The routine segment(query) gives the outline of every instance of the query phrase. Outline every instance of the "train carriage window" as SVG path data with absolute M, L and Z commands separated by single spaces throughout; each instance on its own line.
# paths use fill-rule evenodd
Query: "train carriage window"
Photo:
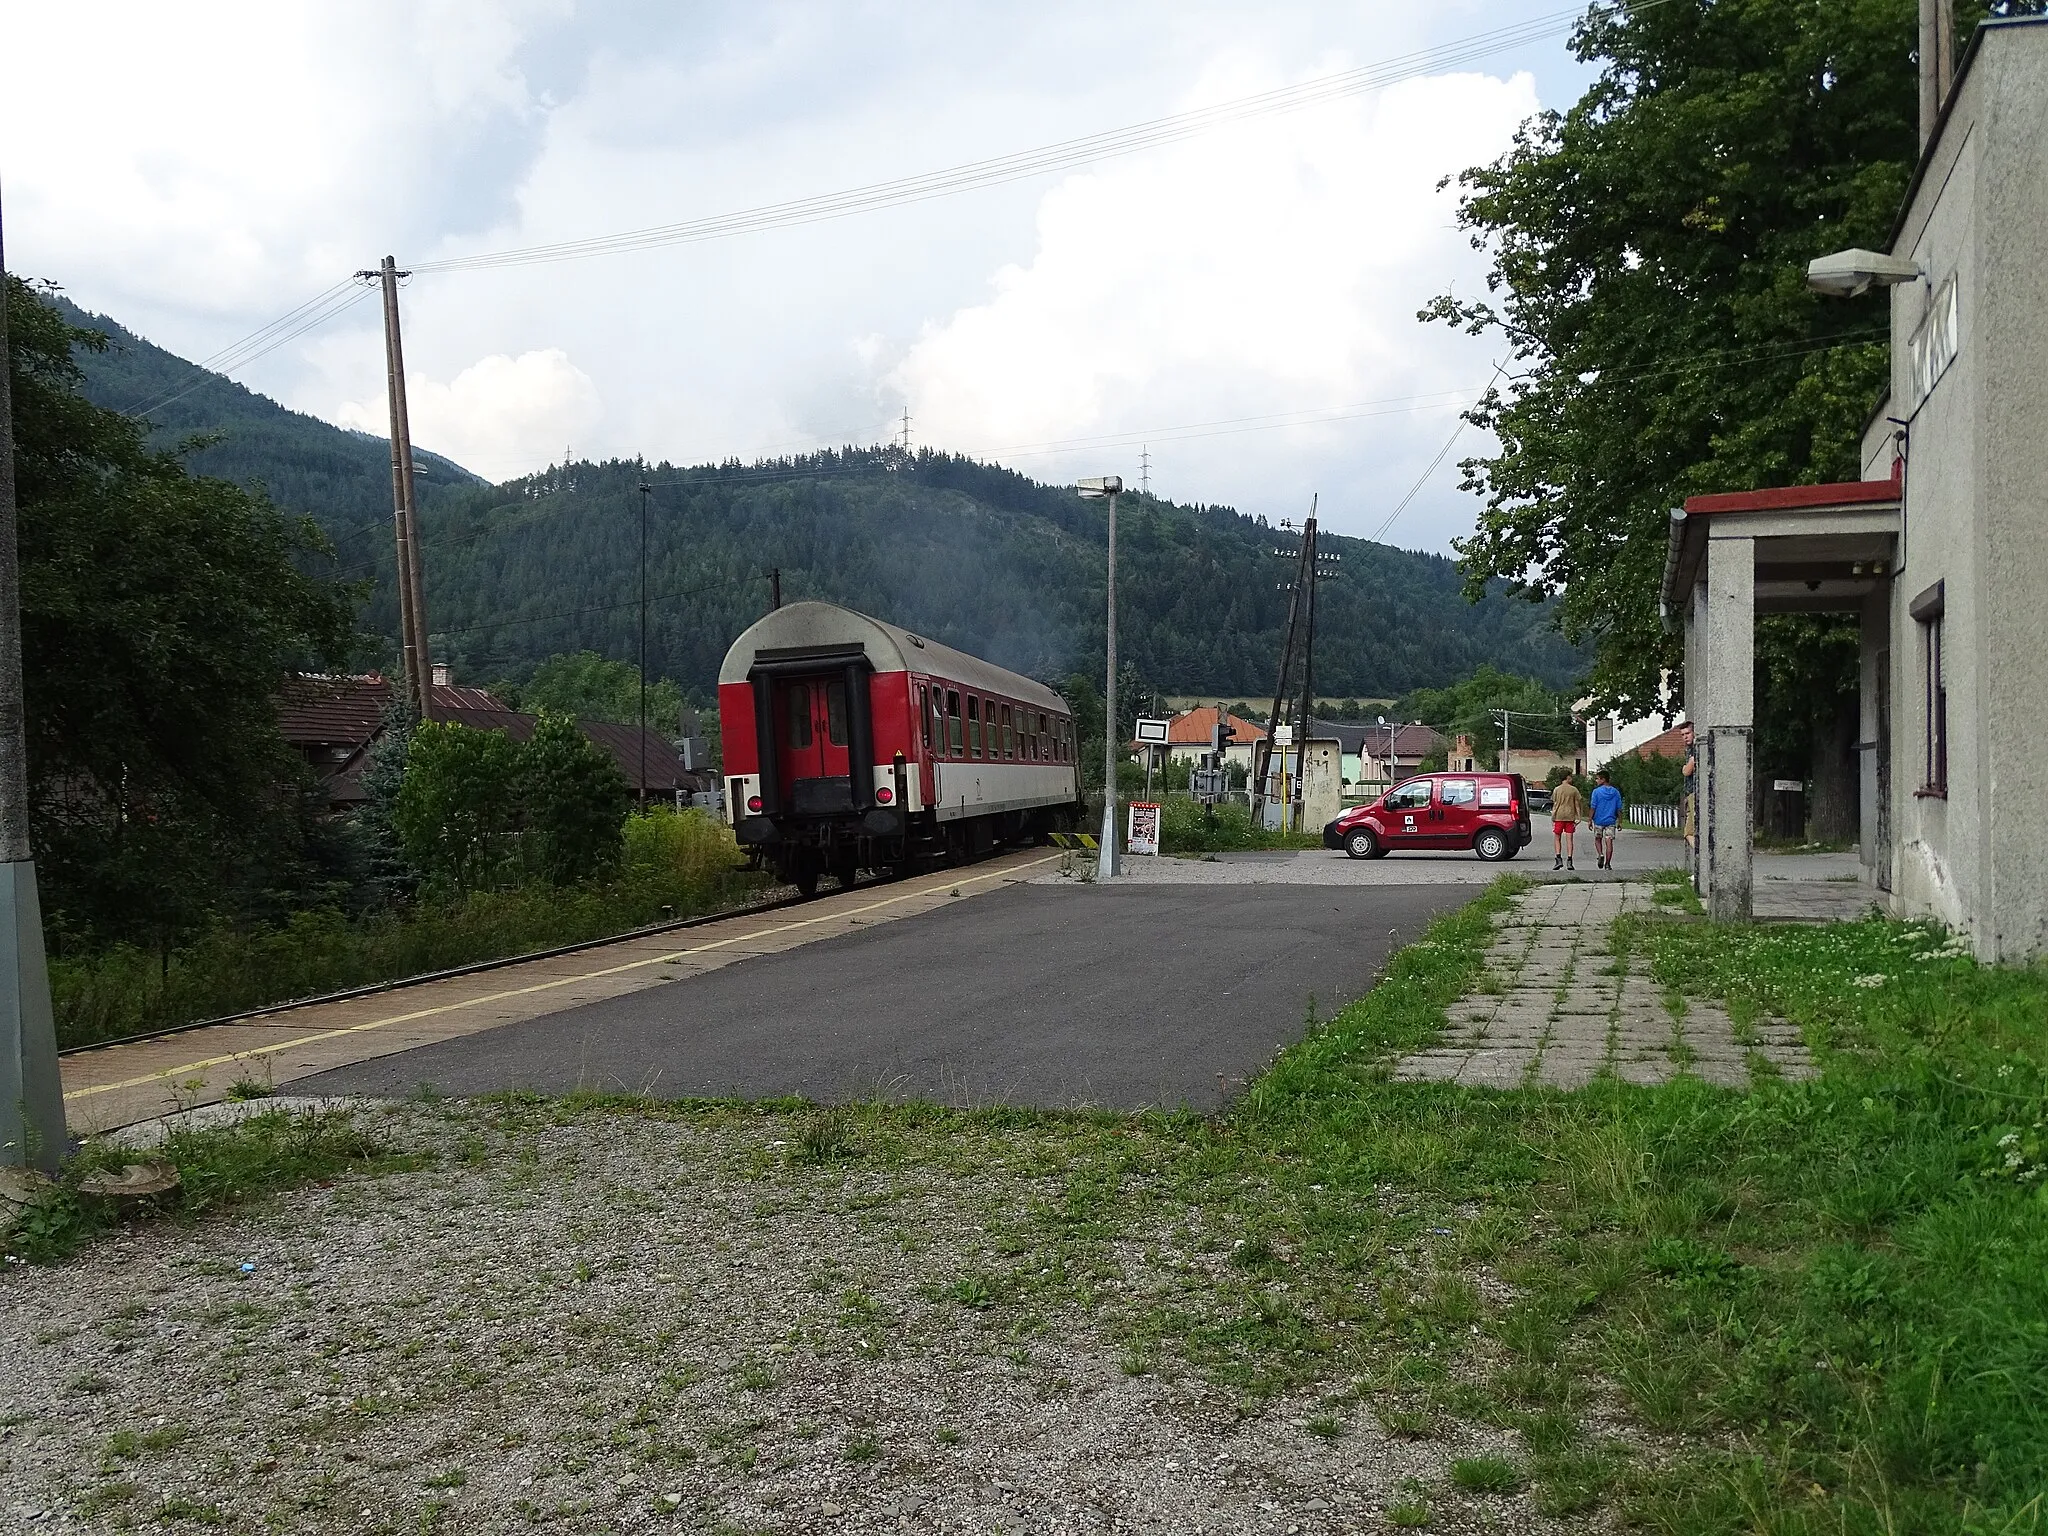
M 1005 759 L 1010 759 L 1015 757 L 1012 706 L 1005 704 L 1001 706 L 1001 744 L 1002 754 Z
M 786 745 L 792 748 L 808 748 L 812 741 L 811 701 L 809 688 L 803 683 L 788 685 L 785 694 L 787 740 Z
M 980 701 L 975 696 L 969 695 L 966 702 L 967 720 L 967 737 L 968 755 L 972 758 L 982 757 L 981 736 Z
M 848 701 L 846 685 L 843 681 L 833 681 L 826 684 L 827 727 L 828 741 L 832 746 L 844 746 L 848 744 Z
M 1048 756 L 1049 741 L 1047 736 L 1048 726 L 1048 717 L 1041 711 L 1037 717 L 1037 731 L 1036 735 L 1037 755 L 1042 759 Z
M 932 723 L 928 688 L 920 684 L 917 689 L 917 709 L 919 716 L 919 730 L 921 734 L 924 751 L 927 758 L 931 753 L 933 744 Z
M 956 691 L 948 690 L 946 695 L 948 718 L 948 753 L 955 757 L 963 755 L 963 742 L 960 694 Z

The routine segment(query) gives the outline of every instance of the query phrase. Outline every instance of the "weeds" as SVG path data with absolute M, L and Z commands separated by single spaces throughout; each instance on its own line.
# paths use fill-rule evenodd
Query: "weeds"
M 186 1219 L 239 1205 L 270 1192 L 349 1172 L 409 1167 L 410 1160 L 394 1156 L 348 1112 L 296 1114 L 275 1110 L 227 1126 L 171 1130 L 157 1156 L 178 1166 L 181 1184 L 169 1209 Z M 53 1263 L 125 1217 L 113 1201 L 81 1193 L 78 1182 L 95 1169 L 118 1166 L 132 1155 L 118 1146 L 90 1148 L 68 1166 L 63 1180 L 43 1201 L 24 1210 L 4 1236 L 6 1251 L 35 1263 Z M 161 1208 L 152 1200 L 145 1210 Z

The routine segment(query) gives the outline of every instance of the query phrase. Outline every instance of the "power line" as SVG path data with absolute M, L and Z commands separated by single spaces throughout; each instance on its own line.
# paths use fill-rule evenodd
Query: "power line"
M 126 413 L 132 420 L 146 416 L 235 371 L 249 365 L 346 312 L 371 295 L 372 289 L 358 285 L 353 277 L 314 297 L 279 319 L 193 366 L 201 375 L 183 387 Z
M 762 230 L 825 221 L 877 209 L 905 205 L 1085 165 L 1190 138 L 1223 125 L 1296 111 L 1324 102 L 1372 92 L 1400 82 L 1570 32 L 1586 13 L 1577 8 L 1548 14 L 1366 66 L 1139 123 L 930 172 L 701 218 L 600 236 L 413 264 L 416 272 L 452 272 L 560 262 L 641 249 L 719 239 Z M 1670 0 L 1642 0 L 1637 11 Z

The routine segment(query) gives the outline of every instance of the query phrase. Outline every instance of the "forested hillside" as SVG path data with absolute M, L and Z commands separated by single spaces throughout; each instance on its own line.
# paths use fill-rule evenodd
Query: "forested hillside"
M 89 400 L 130 415 L 150 407 L 151 447 L 167 448 L 200 435 L 219 440 L 185 459 L 192 472 L 252 486 L 261 484 L 281 507 L 311 514 L 332 539 L 372 521 L 388 542 L 392 515 L 389 440 L 349 430 L 291 410 L 224 377 L 205 370 L 132 334 L 112 319 L 84 311 L 58 295 L 51 296 L 59 312 L 70 324 L 103 332 L 112 343 L 104 352 L 77 352 Z M 416 452 L 415 478 L 425 495 L 437 489 L 478 483 L 476 476 L 436 454 Z M 362 558 L 362 534 L 352 534 L 355 547 L 344 558 Z
M 816 597 L 847 603 L 1037 676 L 1058 677 L 1101 654 L 1105 523 L 1102 506 L 1006 470 L 943 454 L 851 449 L 769 464 L 684 468 L 628 462 L 580 463 L 494 487 L 425 452 L 418 459 L 435 658 L 453 661 L 462 679 L 525 678 L 547 656 L 587 649 L 630 661 L 636 652 L 640 484 L 649 483 L 649 670 L 704 696 L 731 639 L 768 605 L 768 569 L 781 569 L 784 599 Z M 106 353 L 80 355 L 90 397 L 129 412 L 190 388 L 152 413 L 160 441 L 214 435 L 189 461 L 196 471 L 262 487 L 282 506 L 311 513 L 337 546 L 333 572 L 376 579 L 362 625 L 376 637 L 393 634 L 388 457 L 384 442 L 298 414 L 134 337 L 110 320 L 66 310 L 114 339 Z M 1121 653 L 1150 685 L 1171 692 L 1270 694 L 1287 604 L 1273 528 L 1223 507 L 1189 507 L 1132 494 L 1120 508 Z M 1562 686 L 1580 671 L 1580 657 L 1551 630 L 1545 609 L 1498 595 L 1467 604 L 1453 562 L 1352 539 L 1326 538 L 1342 556 L 1341 577 L 1323 587 L 1316 665 L 1320 693 L 1391 696 L 1452 681 L 1486 663 Z

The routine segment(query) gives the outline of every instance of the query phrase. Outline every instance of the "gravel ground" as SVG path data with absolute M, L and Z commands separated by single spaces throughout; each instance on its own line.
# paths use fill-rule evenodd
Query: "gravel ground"
M 1388 1508 L 1426 1491 L 1433 1531 L 1555 1531 L 1524 1495 L 1456 1495 L 1446 1483 L 1453 1457 L 1519 1454 L 1512 1434 L 1446 1421 L 1433 1439 L 1393 1438 L 1339 1383 L 1254 1404 L 1157 1350 L 1115 1340 L 1113 1321 L 1200 1292 L 1227 1264 L 1231 1240 L 1195 1213 L 1056 1253 L 1034 1244 L 1045 1207 L 1075 1198 L 1062 1173 L 1059 1122 L 947 1130 L 845 1159 L 802 1160 L 806 1122 L 771 1113 L 645 1112 L 443 1103 L 364 1108 L 385 1140 L 422 1154 L 413 1170 L 342 1179 L 228 1218 L 132 1227 L 52 1270 L 10 1265 L 0 1275 L 0 1525 L 20 1531 L 226 1528 L 300 1532 L 569 1531 L 1300 1532 L 1386 1530 Z

